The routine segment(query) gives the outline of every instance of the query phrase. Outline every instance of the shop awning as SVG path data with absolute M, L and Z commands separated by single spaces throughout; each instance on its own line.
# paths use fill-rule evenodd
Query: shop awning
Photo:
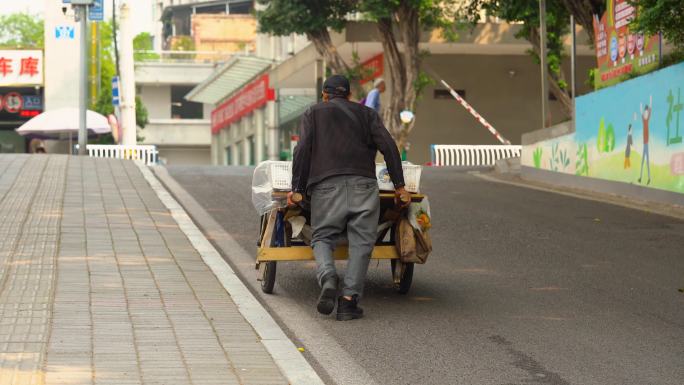
M 310 105 L 316 102 L 316 98 L 314 94 L 310 95 L 281 95 L 279 99 L 279 123 L 282 125 L 288 123 L 294 119 L 298 118 Z
M 217 69 L 214 73 L 185 96 L 185 99 L 190 101 L 209 104 L 216 104 L 230 96 L 267 69 L 273 64 L 273 60 L 249 56 L 234 56 L 222 66 Z

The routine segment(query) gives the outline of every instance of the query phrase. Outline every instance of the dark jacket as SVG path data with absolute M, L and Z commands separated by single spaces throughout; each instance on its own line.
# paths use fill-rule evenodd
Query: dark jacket
M 384 155 L 390 176 L 396 188 L 404 186 L 404 181 L 400 155 L 394 141 L 375 111 L 363 105 L 349 101 L 343 98 L 335 98 L 327 102 L 323 102 L 310 106 L 301 118 L 299 141 L 294 151 L 292 187 L 294 191 L 305 193 L 307 188 L 329 177 L 339 175 L 355 175 L 375 178 L 375 158 L 378 150 Z M 345 105 L 349 113 L 353 114 L 355 121 L 339 105 Z

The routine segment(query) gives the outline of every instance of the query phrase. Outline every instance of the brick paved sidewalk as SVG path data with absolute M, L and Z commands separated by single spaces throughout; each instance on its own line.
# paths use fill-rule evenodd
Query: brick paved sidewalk
M 232 299 L 205 263 L 133 162 L 52 155 L 0 155 L 0 371 L 0 384 L 192 384 L 199 385 L 245 383 L 279 384 L 287 381 L 254 330 L 241 314 Z

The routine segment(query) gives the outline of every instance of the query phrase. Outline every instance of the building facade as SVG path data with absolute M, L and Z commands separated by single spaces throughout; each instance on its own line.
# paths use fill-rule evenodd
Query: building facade
M 528 42 L 515 37 L 521 26 L 495 22 L 480 23 L 469 33 L 464 33 L 455 41 L 446 41 L 437 33 L 427 32 L 421 37 L 420 48 L 431 53 L 423 60 L 424 67 L 437 76 L 432 85 L 426 87 L 417 105 L 415 126 L 409 138 L 410 146 L 408 160 L 421 164 L 431 161 L 431 144 L 498 144 L 497 140 L 465 109 L 455 101 L 439 80 L 444 79 L 456 90 L 505 137 L 515 144 L 519 144 L 522 134 L 542 127 L 541 116 L 541 79 L 539 67 L 528 53 L 532 47 Z M 313 46 L 300 37 L 277 38 L 259 35 L 257 39 L 257 55 L 271 59 L 271 66 L 243 76 L 236 87 L 224 88 L 225 93 L 218 92 L 213 99 L 198 99 L 199 89 L 194 90 L 188 97 L 212 104 L 217 108 L 223 102 L 250 85 L 257 77 L 267 75 L 269 87 L 273 88 L 273 122 L 268 122 L 267 126 L 276 128 L 276 132 L 264 136 L 271 149 L 262 157 L 257 156 L 256 161 L 267 159 L 288 159 L 297 138 L 298 117 L 306 107 L 317 100 L 316 83 L 326 73 L 325 65 Z M 358 57 L 363 65 L 369 66 L 374 77 L 382 77 L 386 64 L 376 26 L 372 23 L 351 21 L 341 33 L 331 32 L 332 43 L 347 62 L 352 63 L 354 57 Z M 212 164 L 255 164 L 244 155 L 249 147 L 249 133 L 259 131 L 259 119 L 247 114 L 239 122 L 213 131 L 212 138 Z M 577 58 L 578 94 L 591 91 L 586 83 L 589 69 L 594 67 L 593 51 L 587 46 L 579 45 Z M 548 94 L 552 124 L 566 119 L 560 103 Z M 219 81 L 216 77 L 203 83 L 203 89 L 215 87 L 210 84 Z M 381 96 L 381 105 L 387 105 L 390 97 L 388 91 Z M 372 82 L 368 81 L 364 87 L 370 88 Z M 586 41 L 580 34 L 578 41 Z M 297 39 L 304 43 L 298 46 Z

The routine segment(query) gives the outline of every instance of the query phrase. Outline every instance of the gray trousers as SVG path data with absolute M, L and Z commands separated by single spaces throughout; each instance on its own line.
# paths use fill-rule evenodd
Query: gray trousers
M 362 295 L 363 289 L 372 251 L 376 241 L 380 207 L 377 181 L 371 177 L 351 176 L 337 176 L 328 178 L 314 186 L 311 195 L 311 222 L 313 230 L 312 248 L 317 264 L 317 277 L 320 285 L 328 277 L 336 275 L 333 252 L 339 239 L 346 232 L 349 243 L 349 250 L 347 270 L 344 281 L 342 296 Z

